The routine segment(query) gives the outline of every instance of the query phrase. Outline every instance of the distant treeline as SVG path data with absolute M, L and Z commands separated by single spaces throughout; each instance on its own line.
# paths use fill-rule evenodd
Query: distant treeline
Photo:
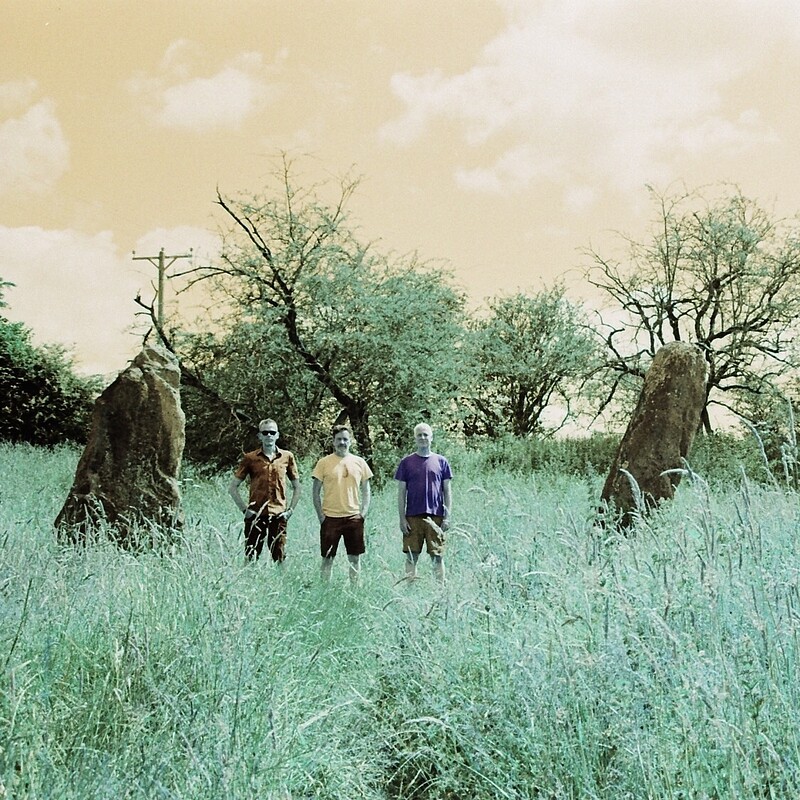
M 186 457 L 195 463 L 225 469 L 256 443 L 254 431 L 261 416 L 279 419 L 284 445 L 304 454 L 324 450 L 333 421 L 348 419 L 361 454 L 377 465 L 393 462 L 398 451 L 408 446 L 412 425 L 424 420 L 449 441 L 525 469 L 555 457 L 568 470 L 599 469 L 605 438 L 553 439 L 560 430 L 623 430 L 653 356 L 665 344 L 678 340 L 696 344 L 707 363 L 706 401 L 698 425 L 708 436 L 703 447 L 728 442 L 757 443 L 761 474 L 791 478 L 797 467 L 797 434 L 794 415 L 800 357 L 793 343 L 800 317 L 800 232 L 797 221 L 777 220 L 730 185 L 711 195 L 687 191 L 666 195 L 651 192 L 658 219 L 644 242 L 626 237 L 621 258 L 587 250 L 583 280 L 598 296 L 596 307 L 570 299 L 565 285 L 495 296 L 474 310 L 448 270 L 410 256 L 385 255 L 359 237 L 346 209 L 359 181 L 347 175 L 330 191 L 331 186 L 298 187 L 288 159 L 263 193 L 216 197 L 229 223 L 220 255 L 210 263 L 194 265 L 173 283 L 203 287 L 209 300 L 207 319 L 190 323 L 179 315 L 164 321 L 156 312 L 157 302 L 137 301 L 152 317 L 151 335 L 177 355 L 182 369 L 182 403 L 187 416 Z M 0 387 L 4 400 L 0 439 L 48 444 L 66 440 L 81 441 L 97 382 L 76 377 L 70 357 L 62 348 L 33 346 L 29 329 L 0 317 Z M 743 423 L 736 437 L 712 437 L 715 406 Z

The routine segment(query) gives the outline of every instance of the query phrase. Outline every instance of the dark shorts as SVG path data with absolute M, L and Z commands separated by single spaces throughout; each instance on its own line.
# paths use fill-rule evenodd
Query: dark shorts
M 343 539 L 347 555 L 362 555 L 365 551 L 364 526 L 364 518 L 359 515 L 340 518 L 332 517 L 325 517 L 320 528 L 320 550 L 322 558 L 332 558 L 337 554 L 339 540 Z
M 431 555 L 442 556 L 444 548 L 445 535 L 441 527 L 444 517 L 435 515 L 416 515 L 406 517 L 409 524 L 409 533 L 403 536 L 403 552 L 420 553 L 424 544 L 427 548 L 427 552 Z
M 245 556 L 249 559 L 258 559 L 266 542 L 273 561 L 282 562 L 285 558 L 285 550 L 287 521 L 285 517 L 269 516 L 265 514 L 245 520 L 244 526 L 245 546 Z

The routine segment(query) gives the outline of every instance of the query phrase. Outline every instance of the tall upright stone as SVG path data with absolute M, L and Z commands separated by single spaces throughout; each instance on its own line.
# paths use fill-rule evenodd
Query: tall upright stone
M 612 464 L 601 495 L 603 501 L 616 510 L 620 527 L 630 527 L 638 511 L 645 512 L 662 500 L 673 497 L 675 488 L 680 480 L 680 474 L 663 475 L 665 471 L 683 468 L 682 458 L 687 460 L 700 423 L 705 400 L 707 365 L 698 347 L 682 342 L 672 342 L 658 350 L 646 375 L 638 402 Z
M 133 361 L 100 396 L 95 403 L 88 442 L 78 464 L 73 485 L 55 524 L 62 539 L 81 541 L 89 531 L 103 524 L 121 546 L 140 546 L 154 531 L 161 535 L 180 526 L 183 520 L 178 480 L 185 440 L 185 417 L 180 404 L 180 370 L 176 358 L 160 345 L 146 345 Z

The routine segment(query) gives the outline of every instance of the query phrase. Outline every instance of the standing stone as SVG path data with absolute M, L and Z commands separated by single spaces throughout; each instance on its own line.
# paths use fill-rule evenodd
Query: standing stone
M 180 372 L 176 357 L 158 345 L 146 345 L 133 361 L 100 396 L 95 403 L 88 442 L 78 464 L 73 485 L 64 505 L 55 522 L 60 536 L 75 542 L 84 539 L 88 531 L 106 523 L 109 532 L 121 546 L 134 547 L 146 544 L 152 537 L 180 526 L 183 521 L 178 480 L 185 439 L 185 417 L 180 404 Z
M 664 471 L 683 468 L 682 459 L 687 459 L 699 426 L 705 399 L 707 369 L 705 361 L 698 347 L 682 342 L 671 342 L 657 352 L 647 373 L 637 405 L 621 442 L 602 491 L 602 500 L 616 510 L 620 527 L 628 527 L 634 522 L 637 511 L 644 512 L 662 500 L 673 497 L 675 487 L 680 481 L 680 474 L 663 475 Z M 638 485 L 639 497 L 632 483 L 631 476 Z

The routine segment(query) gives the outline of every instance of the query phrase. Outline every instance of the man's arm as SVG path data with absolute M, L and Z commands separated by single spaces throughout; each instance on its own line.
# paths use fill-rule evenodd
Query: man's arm
M 408 533 L 409 525 L 406 515 L 407 487 L 407 482 L 398 480 L 398 502 L 399 524 L 401 532 L 404 536 Z
M 301 491 L 301 484 L 299 478 L 293 478 L 291 482 L 292 493 L 284 515 L 288 517 L 292 515 L 298 504 Z
M 361 482 L 361 499 L 360 514 L 365 520 L 367 515 L 371 501 L 371 488 L 369 478 Z
M 442 483 L 444 511 L 444 517 L 442 527 L 445 531 L 450 525 L 450 519 L 452 512 L 452 500 L 451 479 L 445 479 Z
M 229 485 L 228 490 L 230 495 L 241 512 L 246 515 L 255 513 L 252 509 L 248 509 L 247 503 L 242 499 L 239 488 L 243 481 L 244 480 L 234 476 Z
M 322 501 L 321 497 L 322 483 L 318 478 L 312 478 L 312 501 L 320 523 L 324 522 L 324 515 L 322 509 Z

